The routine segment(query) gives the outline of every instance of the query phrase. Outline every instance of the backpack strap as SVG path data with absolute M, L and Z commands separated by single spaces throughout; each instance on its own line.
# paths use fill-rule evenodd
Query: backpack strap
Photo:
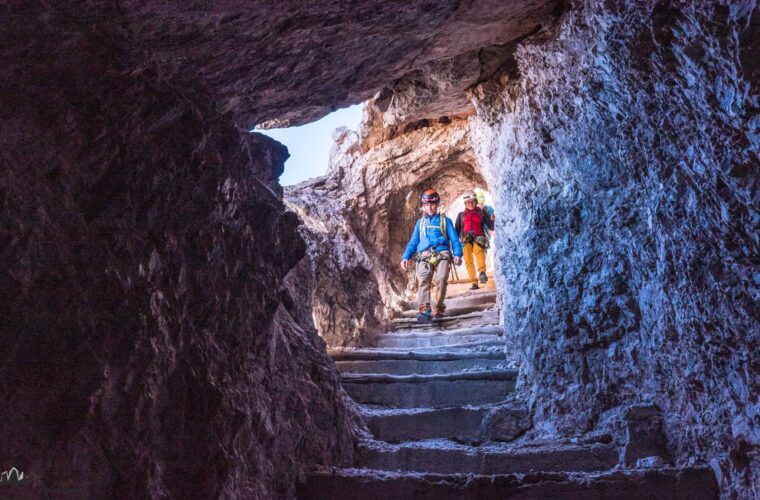
M 446 241 L 448 241 L 447 226 L 446 218 L 444 214 L 439 214 L 439 227 L 443 236 Z M 427 218 L 424 214 L 421 218 L 419 227 L 420 235 L 425 234 L 426 236 L 427 222 Z

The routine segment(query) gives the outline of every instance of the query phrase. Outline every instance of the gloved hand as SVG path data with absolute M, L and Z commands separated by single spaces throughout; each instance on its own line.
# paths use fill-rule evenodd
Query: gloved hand
M 402 270 L 406 271 L 407 270 L 408 260 L 406 260 L 402 259 L 401 264 L 400 263 Z

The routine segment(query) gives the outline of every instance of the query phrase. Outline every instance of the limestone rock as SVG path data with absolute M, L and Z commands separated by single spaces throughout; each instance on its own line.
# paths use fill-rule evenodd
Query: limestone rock
M 663 418 L 660 409 L 653 405 L 636 405 L 627 409 L 624 417 L 626 426 L 625 442 L 622 453 L 621 462 L 628 466 L 638 463 L 642 460 L 653 457 L 659 458 L 661 462 L 671 462 L 662 426 Z M 648 467 L 655 467 L 659 465 L 648 465 Z
M 298 273 L 302 282 L 311 282 L 309 296 L 303 302 L 312 306 L 311 313 L 322 338 L 331 346 L 373 345 L 372 334 L 377 330 L 384 318 L 378 283 L 372 273 L 373 265 L 351 223 L 351 213 L 345 208 L 345 201 L 327 196 L 324 190 L 325 179 L 321 178 L 314 181 L 300 184 L 297 188 L 287 188 L 287 202 L 302 219 L 301 234 L 307 243 L 307 267 Z
M 526 405 L 523 401 L 514 401 L 507 404 L 499 406 L 490 411 L 483 420 L 482 438 L 486 441 L 512 441 L 524 433 L 531 427 L 530 413 Z
M 460 187 L 489 184 L 496 196 L 500 293 L 508 337 L 522 357 L 521 391 L 532 400 L 534 432 L 574 436 L 595 427 L 603 412 L 650 400 L 663 410 L 662 428 L 674 463 L 709 462 L 726 496 L 758 497 L 760 318 L 758 154 L 760 150 L 758 13 L 754 2 L 635 2 L 591 0 L 573 3 L 557 25 L 513 49 L 507 45 L 540 25 L 557 2 L 527 1 L 357 2 L 348 10 L 343 2 L 90 2 L 76 5 L 61 1 L 4 3 L 0 35 L 0 201 L 0 332 L 5 349 L 0 369 L 1 416 L 0 457 L 36 479 L 29 496 L 132 497 L 288 497 L 302 463 L 350 463 L 357 426 L 310 316 L 310 298 L 330 318 L 322 300 L 348 305 L 325 340 L 357 339 L 355 323 L 378 324 L 404 295 L 405 280 L 396 267 L 423 187 L 438 187 L 448 201 Z M 270 140 L 239 130 L 260 123 L 301 123 L 379 93 L 365 129 L 340 135 L 328 179 L 305 186 L 300 209 L 318 215 L 324 211 L 331 227 L 299 237 L 296 216 L 285 211 L 276 179 L 286 152 Z M 470 58 L 495 48 L 492 76 Z M 477 118 L 462 119 L 464 87 L 476 101 Z M 350 301 L 357 299 L 383 304 L 358 317 Z M 630 454 L 638 460 L 662 454 L 649 444 Z M 353 243 L 327 255 L 331 234 Z M 323 257 L 328 274 L 317 276 L 312 265 Z M 398 108 L 382 100 L 398 94 Z
M 374 108 L 382 113 L 383 122 L 386 127 L 402 127 L 409 123 L 425 119 L 430 120 L 445 116 L 467 116 L 473 114 L 474 108 L 471 101 L 473 88 L 483 83 L 510 77 L 515 78 L 517 69 L 513 54 L 518 44 L 518 39 L 507 43 L 484 47 L 447 58 L 429 62 L 422 67 L 407 74 L 384 88 L 373 101 Z M 547 21 L 547 13 L 543 10 L 535 17 L 533 29 L 523 35 L 528 36 L 541 29 L 540 20 Z
M 473 121 L 471 134 L 495 192 L 505 330 L 523 354 L 523 389 L 535 405 L 534 425 L 546 432 L 573 433 L 593 428 L 602 411 L 647 399 L 663 409 L 663 426 L 674 461 L 681 463 L 719 457 L 723 491 L 742 497 L 758 497 L 760 434 L 758 419 L 760 340 L 757 267 L 760 257 L 760 194 L 756 176 L 760 147 L 757 80 L 758 16 L 751 2 L 736 2 L 728 6 L 692 1 L 667 8 L 656 2 L 587 2 L 567 12 L 548 41 L 523 43 L 516 51 L 520 80 L 506 81 L 498 98 L 478 102 L 478 121 Z
M 636 461 L 636 468 L 657 468 L 664 467 L 666 464 L 665 460 L 662 457 L 654 455 L 656 456 L 650 456 L 645 458 L 641 458 Z

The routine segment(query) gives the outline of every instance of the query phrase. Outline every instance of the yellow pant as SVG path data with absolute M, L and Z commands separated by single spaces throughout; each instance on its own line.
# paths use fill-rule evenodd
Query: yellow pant
M 486 250 L 476 243 L 463 243 L 463 257 L 469 278 L 472 283 L 477 283 L 478 279 L 478 273 L 482 272 L 486 273 Z M 477 263 L 477 274 L 475 268 L 475 259 Z

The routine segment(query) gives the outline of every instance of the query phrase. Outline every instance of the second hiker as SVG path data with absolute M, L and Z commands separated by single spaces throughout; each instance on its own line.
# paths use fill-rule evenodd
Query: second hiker
M 487 283 L 486 266 L 486 250 L 489 246 L 488 231 L 494 229 L 493 218 L 478 207 L 478 201 L 476 193 L 471 191 L 464 194 L 465 210 L 458 214 L 455 226 L 456 231 L 460 235 L 463 246 L 464 259 L 469 278 L 472 284 L 471 290 L 479 289 L 478 282 Z M 474 261 L 477 261 L 477 275 Z
M 450 269 L 450 259 L 456 266 L 462 263 L 462 247 L 457 233 L 451 220 L 444 215 L 438 213 L 440 198 L 436 191 L 429 189 L 420 196 L 424 212 L 421 218 L 417 222 L 410 240 L 403 255 L 401 263 L 402 268 L 406 270 L 408 261 L 417 252 L 416 273 L 419 279 L 418 301 L 419 311 L 417 322 L 430 322 L 433 317 L 438 318 L 442 317 L 445 309 L 444 301 L 446 294 L 447 282 Z M 436 292 L 431 315 L 431 282 L 435 282 Z

